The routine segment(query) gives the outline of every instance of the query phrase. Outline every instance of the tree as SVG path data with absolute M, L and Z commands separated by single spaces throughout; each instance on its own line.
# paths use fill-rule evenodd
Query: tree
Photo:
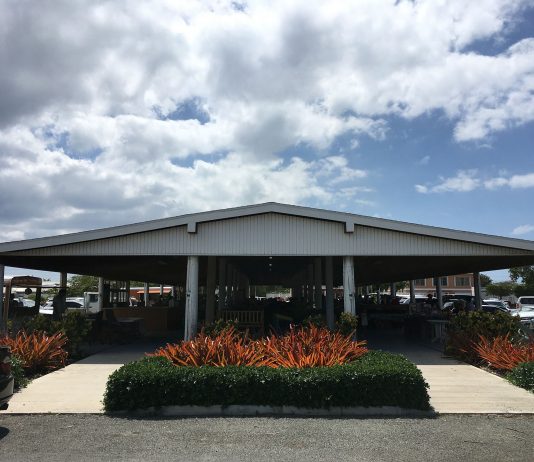
M 511 268 L 509 271 L 510 277 L 513 282 L 519 282 L 519 279 L 526 286 L 534 286 L 534 266 L 525 266 L 521 267 Z
M 98 289 L 98 278 L 94 276 L 80 275 L 75 275 L 69 278 L 68 293 L 69 296 L 83 296 L 84 292 L 96 292 Z
M 492 284 L 492 280 L 488 275 L 481 273 L 480 276 L 480 282 L 482 287 L 485 287 L 491 284 Z
M 503 281 L 505 282 L 490 283 L 485 287 L 488 294 L 496 296 L 500 298 L 504 296 L 511 295 L 515 288 L 515 284 L 511 281 Z

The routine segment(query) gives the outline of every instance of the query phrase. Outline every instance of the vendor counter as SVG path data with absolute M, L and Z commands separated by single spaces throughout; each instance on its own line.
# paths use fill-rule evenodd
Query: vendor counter
M 119 320 L 122 318 L 139 318 L 143 333 L 148 334 L 163 334 L 169 331 L 178 329 L 180 321 L 183 315 L 183 310 L 175 307 L 159 306 L 152 306 L 150 307 L 108 307 L 104 308 L 104 313 L 108 310 L 113 310 L 115 317 Z

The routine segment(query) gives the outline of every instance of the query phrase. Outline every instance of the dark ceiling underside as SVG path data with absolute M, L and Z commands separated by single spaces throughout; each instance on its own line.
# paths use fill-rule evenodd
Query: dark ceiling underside
M 30 257 L 1 255 L 0 263 L 14 267 L 100 276 L 112 280 L 131 280 L 167 284 L 184 285 L 186 277 L 187 257 L 151 256 L 125 257 Z M 392 282 L 430 277 L 500 269 L 534 264 L 534 254 L 523 256 L 462 257 L 451 256 L 441 257 L 413 257 L 409 256 L 391 257 L 355 257 L 356 285 Z M 227 257 L 226 260 L 248 276 L 251 284 L 274 285 L 284 285 L 288 286 L 305 282 L 301 279 L 313 257 Z M 334 285 L 342 285 L 342 257 L 334 257 Z M 200 284 L 203 285 L 206 277 L 207 257 L 200 257 Z M 323 284 L 324 282 L 324 257 L 323 260 Z

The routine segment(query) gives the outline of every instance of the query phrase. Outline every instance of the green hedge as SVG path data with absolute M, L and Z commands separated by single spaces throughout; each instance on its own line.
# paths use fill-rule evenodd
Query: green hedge
M 353 407 L 396 406 L 408 409 L 430 410 L 426 383 L 417 367 L 402 356 L 373 350 L 352 364 L 330 367 L 296 369 L 292 368 L 245 367 L 176 367 L 164 358 L 150 357 L 122 366 L 109 377 L 103 405 L 107 411 L 130 410 L 171 405 L 250 405 L 293 406 L 309 408 L 327 408 L 331 406 Z
M 525 363 L 521 363 L 514 368 L 511 372 L 507 374 L 506 378 L 515 385 L 526 389 L 530 391 L 534 392 L 534 362 L 527 362 Z

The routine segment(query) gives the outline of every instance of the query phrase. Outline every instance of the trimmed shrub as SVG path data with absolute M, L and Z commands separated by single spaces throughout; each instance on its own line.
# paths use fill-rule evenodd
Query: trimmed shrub
M 461 312 L 451 317 L 447 335 L 447 341 L 445 349 L 445 353 L 465 361 L 475 363 L 479 361 L 478 353 L 474 350 L 473 346 L 479 339 L 482 336 L 490 341 L 497 337 L 503 337 L 508 335 L 510 340 L 513 342 L 520 340 L 521 336 L 520 332 L 521 326 L 520 319 L 503 312 L 497 312 L 491 313 L 480 311 L 473 311 L 469 312 Z
M 326 327 L 326 321 L 325 317 L 321 314 L 316 314 L 308 316 L 303 322 L 303 325 L 307 327 L 313 326 L 320 327 Z
M 506 377 L 509 381 L 515 385 L 526 389 L 534 393 L 534 361 L 519 363 Z
M 171 405 L 253 405 L 294 406 L 306 408 L 328 408 L 332 406 L 397 406 L 408 409 L 430 410 L 427 386 L 416 366 L 400 355 L 376 351 L 367 353 L 354 363 L 330 367 L 302 368 L 281 368 L 236 366 L 222 367 L 176 367 L 167 359 L 160 357 L 148 357 L 121 367 L 109 377 L 103 405 L 107 411 L 143 409 Z
M 91 328 L 91 323 L 83 313 L 74 311 L 72 312 L 67 312 L 60 321 L 54 321 L 51 316 L 39 314 L 31 318 L 25 323 L 23 327 L 25 331 L 30 333 L 36 331 L 41 331 L 51 335 L 61 332 L 66 336 L 67 340 L 65 348 L 71 356 L 76 356 L 80 354 L 80 346 L 86 340 Z
M 343 335 L 351 336 L 355 334 L 358 324 L 358 317 L 350 313 L 344 312 L 341 313 L 337 322 L 337 330 Z
M 35 331 L 29 334 L 24 331 L 19 331 L 15 337 L 6 337 L 0 338 L 0 344 L 9 346 L 12 353 L 20 358 L 22 362 L 22 366 L 25 370 L 27 375 L 42 373 L 57 369 L 64 366 L 68 355 L 64 348 L 67 338 L 60 332 L 50 336 L 43 332 Z
M 498 370 L 511 370 L 521 363 L 534 361 L 534 343 L 526 344 L 513 344 L 506 335 L 497 337 L 490 341 L 482 335 L 478 342 L 474 342 L 473 347 L 474 350 L 482 360 L 486 361 L 489 366 Z

